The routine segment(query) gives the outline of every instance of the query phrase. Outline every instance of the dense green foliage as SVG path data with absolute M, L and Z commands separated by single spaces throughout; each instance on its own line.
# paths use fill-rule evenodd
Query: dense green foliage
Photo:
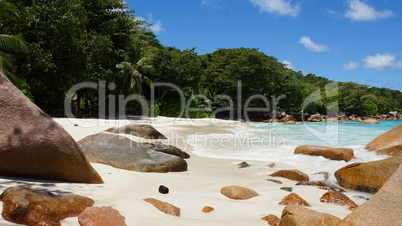
M 166 82 L 174 84 L 182 90 L 188 107 L 200 109 L 190 112 L 190 117 L 215 117 L 212 113 L 227 106 L 235 109 L 246 104 L 250 107 L 267 107 L 271 110 L 280 109 L 288 112 L 327 113 L 331 111 L 338 111 L 350 114 L 366 115 L 383 114 L 392 111 L 402 111 L 402 92 L 383 88 L 371 87 L 350 82 L 335 83 L 326 78 L 310 74 L 306 75 L 287 68 L 274 57 L 265 54 L 256 49 L 243 48 L 227 49 L 219 49 L 214 52 L 203 55 L 197 54 L 195 48 L 184 50 L 162 46 L 145 21 L 135 20 L 134 11 L 127 10 L 127 4 L 119 1 L 103 0 L 0 0 L 0 33 L 9 35 L 0 37 L 0 66 L 7 71 L 8 77 L 16 76 L 21 83 L 20 89 L 34 100 L 42 109 L 59 114 L 63 112 L 64 99 L 68 90 L 74 85 L 81 82 L 97 82 L 113 83 L 117 86 L 113 89 L 104 87 L 107 92 L 103 100 L 95 89 L 83 89 L 75 93 L 75 107 L 92 116 L 100 103 L 108 103 L 119 95 L 141 94 L 146 98 L 149 107 L 152 88 L 151 82 Z M 154 89 L 156 99 L 152 107 L 156 114 L 177 117 L 181 113 L 179 91 L 166 86 L 159 86 Z M 126 110 L 129 114 L 141 114 L 140 103 L 129 103 Z M 15 41 L 2 43 L 10 37 Z M 27 51 L 19 47 L 23 44 L 27 46 Z M 228 98 L 216 95 L 227 95 Z M 268 99 L 268 105 L 263 99 Z

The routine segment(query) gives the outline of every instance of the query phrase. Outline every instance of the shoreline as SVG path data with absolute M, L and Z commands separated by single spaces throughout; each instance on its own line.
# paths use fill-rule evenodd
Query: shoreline
M 70 133 L 76 142 L 89 135 L 103 131 L 111 127 L 120 126 L 134 122 L 150 124 L 169 138 L 161 143 L 169 144 L 174 143 L 177 147 L 190 154 L 190 158 L 186 160 L 188 164 L 188 171 L 182 172 L 156 173 L 144 173 L 117 169 L 110 166 L 94 163 L 90 163 L 106 182 L 100 185 L 71 183 L 0 177 L 0 186 L 1 192 L 8 187 L 25 184 L 35 188 L 43 189 L 58 194 L 66 192 L 86 196 L 95 200 L 95 206 L 109 206 L 119 211 L 126 219 L 127 225 L 227 225 L 232 224 L 267 225 L 266 221 L 260 219 L 270 213 L 280 217 L 284 206 L 277 204 L 290 193 L 279 188 L 293 186 L 293 192 L 298 194 L 311 205 L 310 209 L 334 215 L 343 218 L 351 212 L 348 207 L 334 204 L 322 203 L 318 199 L 327 191 L 310 186 L 294 186 L 297 182 L 278 177 L 284 184 L 278 184 L 267 181 L 268 175 L 282 169 L 291 169 L 288 165 L 279 163 L 273 168 L 266 166 L 272 162 L 262 161 L 247 161 L 251 166 L 240 170 L 237 165 L 241 160 L 211 158 L 198 156 L 191 152 L 194 150 L 192 146 L 184 143 L 184 138 L 196 132 L 203 134 L 227 134 L 239 128 L 240 123 L 236 121 L 230 121 L 231 125 L 227 125 L 228 121 L 215 119 L 177 119 L 172 122 L 171 118 L 159 117 L 152 120 L 124 120 L 120 121 L 110 120 L 98 121 L 98 125 L 94 126 L 92 119 L 78 119 L 54 118 L 54 120 Z M 230 185 L 249 187 L 261 195 L 248 200 L 231 200 L 220 194 L 220 188 Z M 164 214 L 142 199 L 153 198 L 173 204 L 181 209 L 181 217 L 174 217 Z M 358 205 L 365 203 L 364 199 L 355 198 L 355 196 L 371 197 L 372 194 L 348 190 L 344 193 Z M 61 221 L 62 225 L 78 225 L 78 219 L 74 217 Z M 158 192 L 159 185 L 165 185 L 170 189 L 170 193 L 165 195 Z M 211 206 L 215 208 L 214 212 L 204 214 L 201 210 L 205 206 Z M 216 121 L 219 126 L 225 124 L 226 127 L 214 127 L 208 124 L 208 120 Z M 322 179 L 322 175 L 309 175 L 313 181 Z M 0 225 L 16 225 L 1 218 Z M 131 139 L 147 142 L 149 139 L 137 138 L 128 135 Z M 200 127 L 195 127 L 190 123 L 197 123 Z

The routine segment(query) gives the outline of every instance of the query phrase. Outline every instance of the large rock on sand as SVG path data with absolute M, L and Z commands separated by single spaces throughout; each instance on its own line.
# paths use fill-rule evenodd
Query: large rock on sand
M 89 183 L 103 183 L 102 179 L 89 163 L 72 137 L 57 123 L 53 120 L 33 103 L 8 80 L 0 69 L 0 175 L 7 176 L 62 181 Z
M 226 186 L 221 189 L 221 194 L 222 194 L 231 199 L 242 200 L 249 199 L 254 197 L 259 196 L 259 194 L 253 190 L 245 187 L 237 186 Z
M 347 148 L 337 148 L 320 146 L 312 145 L 302 145 L 297 147 L 294 151 L 294 154 L 299 154 L 317 156 L 322 156 L 325 158 L 332 160 L 343 160 L 347 162 L 351 160 L 353 157 L 353 149 Z
M 346 166 L 340 169 L 335 172 L 335 176 L 341 186 L 346 187 L 344 188 L 360 191 L 374 193 L 378 191 L 381 187 L 391 176 L 396 170 L 402 162 L 402 156 L 397 156 L 386 159 L 377 161 L 362 163 L 354 163 Z
M 382 187 L 371 199 L 364 203 L 351 213 L 343 219 L 345 221 L 354 225 L 362 226 L 367 225 L 402 225 L 402 216 L 401 212 L 402 208 L 402 164 L 396 171 Z
M 171 146 L 160 144 L 156 144 L 136 142 L 125 137 L 118 135 L 103 133 L 100 133 L 91 135 L 79 141 L 78 143 L 88 160 L 92 162 L 106 164 L 118 168 L 135 171 L 146 172 L 170 172 L 187 171 L 187 162 L 182 158 L 173 154 L 164 153 L 163 147 L 168 150 Z
M 339 225 L 342 220 L 335 216 L 329 214 L 323 213 L 318 212 L 301 206 L 292 205 L 288 205 L 283 209 L 280 223 L 279 225 L 283 226 L 287 226 L 291 225 L 295 226 L 314 225 Z
M 129 125 L 117 128 L 111 128 L 105 131 L 108 131 L 106 132 L 117 133 L 128 134 L 148 139 L 165 139 L 167 138 L 153 127 L 154 126 L 143 124 L 131 124 Z
M 298 170 L 294 169 L 292 170 L 281 170 L 271 174 L 268 176 L 277 177 L 281 177 L 286 178 L 290 180 L 293 180 L 301 182 L 302 181 L 307 181 L 309 180 L 309 176 L 306 174 Z
M 128 225 L 125 222 L 125 217 L 121 215 L 118 211 L 110 207 L 87 207 L 84 211 L 79 214 L 78 219 L 80 226 L 94 226 L 98 225 L 117 226 L 124 226 Z
M 14 223 L 30 225 L 61 225 L 59 221 L 69 217 L 75 217 L 77 216 L 88 207 L 93 206 L 94 202 L 92 199 L 77 195 L 71 194 L 55 195 L 49 192 L 35 190 L 28 187 L 20 186 L 7 188 L 0 196 L 0 199 L 3 203 L 3 207 L 2 214 L 3 218 Z
M 399 124 L 399 125 L 388 131 L 379 136 L 372 141 L 368 144 L 367 144 L 365 148 L 369 151 L 376 151 L 377 154 L 382 154 L 389 155 L 393 156 L 402 155 L 402 124 Z

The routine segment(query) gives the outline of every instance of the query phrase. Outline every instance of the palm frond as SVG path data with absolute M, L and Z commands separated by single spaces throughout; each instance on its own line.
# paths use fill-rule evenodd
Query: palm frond
M 17 9 L 14 5 L 4 1 L 0 1 L 0 18 L 3 18 L 12 20 L 19 19 L 20 17 L 17 13 Z
M 0 50 L 6 52 L 26 52 L 27 50 L 27 48 L 22 38 L 21 38 L 17 36 L 4 34 L 0 34 Z

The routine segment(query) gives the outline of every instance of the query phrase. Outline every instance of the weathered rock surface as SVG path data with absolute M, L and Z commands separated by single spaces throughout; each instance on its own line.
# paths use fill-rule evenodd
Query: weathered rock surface
M 377 154 L 382 154 L 389 155 L 393 156 L 402 155 L 402 124 L 399 124 L 399 125 L 388 131 L 379 136 L 372 141 L 368 144 L 367 144 L 365 148 L 369 151 L 376 151 Z
M 214 208 L 209 206 L 205 206 L 202 210 L 202 212 L 209 213 L 213 211 L 214 209 Z
M 273 182 L 278 184 L 282 184 L 283 183 L 279 180 L 273 179 L 267 179 L 267 181 Z
M 369 225 L 402 225 L 402 216 L 401 212 L 402 208 L 402 164 L 375 195 L 356 209 L 354 211 L 344 218 L 344 221 L 351 223 L 358 226 Z
M 293 190 L 293 188 L 291 187 L 282 187 L 279 189 L 284 190 L 290 192 L 294 191 Z
M 287 226 L 291 225 L 294 226 L 317 225 L 324 225 L 328 226 L 333 225 L 339 225 L 342 220 L 335 216 L 329 214 L 323 213 L 318 212 L 301 206 L 289 205 L 283 209 L 281 218 L 280 223 L 281 226 Z
M 291 124 L 296 124 L 296 122 L 294 121 L 289 121 L 282 123 L 287 125 Z
M 295 122 L 298 120 L 292 115 L 287 115 L 286 117 L 278 121 L 281 122 L 290 122 L 291 121 Z
M 166 214 L 174 216 L 180 217 L 180 208 L 177 207 L 169 203 L 165 202 L 155 199 L 151 198 L 148 198 L 143 200 L 151 204 L 157 208 L 157 209 Z
M 33 225 L 61 225 L 59 221 L 69 217 L 77 217 L 85 208 L 93 206 L 94 202 L 92 199 L 74 194 L 56 195 L 50 192 L 34 190 L 28 187 L 20 186 L 7 188 L 0 196 L 0 199 L 3 203 L 2 217 L 8 221 L 20 224 Z
M 321 202 L 336 203 L 336 204 L 345 205 L 349 206 L 349 210 L 353 210 L 357 208 L 357 205 L 348 197 L 340 192 L 334 191 L 328 191 L 330 192 L 326 192 L 320 199 Z
M 336 186 L 329 182 L 324 180 L 320 181 L 306 181 L 297 183 L 296 185 L 316 186 L 318 186 L 318 188 L 326 190 L 341 192 L 345 192 L 345 190 Z
M 86 183 L 103 183 L 102 179 L 89 163 L 72 137 L 56 122 L 33 103 L 8 80 L 0 69 L 0 141 L 0 175 L 7 176 L 62 181 Z
M 284 198 L 282 201 L 277 204 L 284 205 L 297 205 L 310 206 L 305 200 L 295 193 L 291 193 L 285 197 Z
M 135 171 L 146 172 L 170 172 L 187 171 L 187 162 L 181 158 L 175 155 L 164 153 L 161 147 L 165 147 L 169 148 L 169 146 L 162 146 L 162 144 L 153 144 L 136 142 L 125 137 L 117 135 L 105 133 L 98 133 L 84 138 L 78 142 L 87 159 L 92 162 L 106 164 L 118 168 Z
M 136 124 L 129 124 L 129 125 L 117 128 L 111 128 L 106 130 L 107 132 L 116 133 L 127 134 L 144 138 L 149 139 L 167 139 L 165 136 L 155 129 L 152 125 Z
M 241 200 L 248 199 L 258 196 L 259 194 L 253 190 L 245 187 L 237 186 L 226 186 L 221 189 L 221 194 L 222 194 L 231 199 Z
M 238 169 L 242 168 L 245 168 L 251 166 L 246 162 L 242 162 L 236 165 L 240 168 Z
M 128 225 L 125 222 L 125 217 L 121 215 L 118 211 L 110 207 L 87 207 L 84 211 L 79 214 L 78 219 L 80 226 L 99 226 L 103 225 L 112 226 L 124 226 Z
M 294 154 L 299 154 L 317 156 L 322 156 L 325 158 L 332 160 L 343 160 L 347 162 L 351 160 L 353 157 L 353 149 L 347 148 L 337 148 L 320 146 L 312 145 L 302 145 L 297 147 L 294 151 Z
M 360 191 L 374 193 L 378 191 L 384 183 L 388 180 L 398 167 L 402 161 L 402 156 L 397 156 L 395 157 L 391 157 L 387 159 L 376 161 L 364 163 L 354 163 L 346 166 L 340 169 L 335 172 L 335 176 L 341 186 L 346 187 L 344 188 Z
M 270 226 L 279 226 L 280 220 L 280 218 L 272 214 L 268 215 L 260 219 L 267 221 Z
M 298 170 L 292 169 L 294 170 L 281 170 L 269 175 L 269 176 L 276 177 L 281 177 L 286 178 L 290 180 L 301 181 L 307 181 L 309 180 L 309 176 Z
M 370 118 L 365 120 L 361 123 L 366 124 L 379 124 L 381 123 L 377 120 L 372 118 Z

